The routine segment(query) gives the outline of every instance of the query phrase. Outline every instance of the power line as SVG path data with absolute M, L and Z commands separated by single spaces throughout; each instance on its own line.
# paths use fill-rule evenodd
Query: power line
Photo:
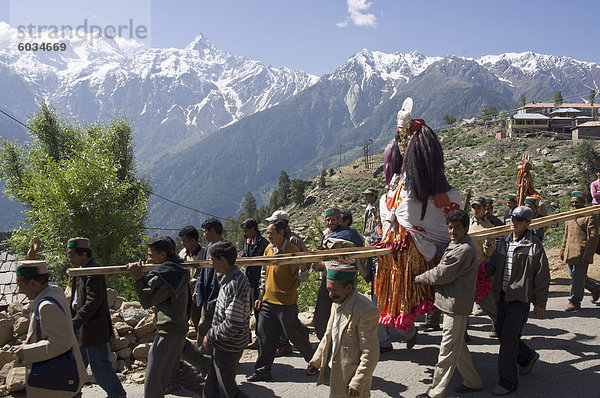
M 128 184 L 134 188 L 140 189 L 147 194 L 155 196 L 167 202 L 186 209 L 191 210 L 204 215 L 211 217 L 217 218 L 223 220 L 227 218 L 214 215 L 209 213 L 186 205 L 175 201 L 156 193 L 151 190 L 146 188 L 138 183 L 127 180 L 123 180 Z M 16 122 L 30 131 L 39 135 L 40 133 L 33 129 L 29 126 L 19 120 L 6 112 L 0 108 L 0 112 L 12 120 Z M 75 152 L 71 152 L 71 155 L 75 156 L 91 165 L 100 169 L 108 174 L 115 176 L 111 171 L 107 170 L 103 167 L 87 159 L 85 159 Z

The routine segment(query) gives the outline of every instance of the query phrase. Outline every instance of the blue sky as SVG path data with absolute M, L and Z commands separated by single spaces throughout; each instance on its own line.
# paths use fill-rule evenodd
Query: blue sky
M 82 0 L 78 1 L 0 0 L 0 19 L 14 27 L 20 24 L 63 24 L 80 25 L 84 19 L 101 26 L 127 23 L 129 19 L 148 28 L 145 43 L 154 47 L 185 47 L 200 32 L 219 48 L 275 66 L 302 69 L 317 75 L 331 72 L 353 54 L 364 48 L 386 52 L 418 50 L 429 56 L 457 55 L 470 57 L 507 52 L 531 51 L 570 57 L 585 61 L 600 62 L 597 19 L 600 12 L 600 1 L 512 0 L 497 1 L 477 0 L 468 1 L 340 0 L 175 0 L 171 1 L 145 0 Z

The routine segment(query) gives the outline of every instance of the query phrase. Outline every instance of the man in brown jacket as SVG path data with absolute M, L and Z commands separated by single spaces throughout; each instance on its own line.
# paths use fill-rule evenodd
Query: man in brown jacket
M 584 289 L 588 289 L 592 295 L 591 301 L 594 303 L 600 298 L 600 283 L 588 277 L 587 274 L 588 267 L 593 261 L 593 257 L 598 244 L 598 218 L 597 214 L 566 221 L 564 234 L 560 254 L 561 260 L 567 263 L 572 281 L 569 302 L 564 311 L 572 311 L 580 309 L 584 293 Z M 572 209 L 578 209 L 585 207 L 585 200 L 582 192 L 578 191 L 571 192 L 570 204 Z
M 308 365 L 307 374 L 314 374 L 321 369 L 317 384 L 325 384 L 329 380 L 330 390 L 330 397 L 370 397 L 372 375 L 379 359 L 379 350 L 377 334 L 379 312 L 377 308 L 369 299 L 357 292 L 354 287 L 357 271 L 354 266 L 339 265 L 328 267 L 326 284 L 329 295 L 333 302 L 332 309 L 325 334 Z
M 428 392 L 417 396 L 421 398 L 434 398 L 443 397 L 456 369 L 460 372 L 464 379 L 463 383 L 455 389 L 460 393 L 482 390 L 482 380 L 473 365 L 470 353 L 463 337 L 467 328 L 468 320 L 474 301 L 478 267 L 478 257 L 477 250 L 472 240 L 468 235 L 469 221 L 468 215 L 464 211 L 454 210 L 447 215 L 446 220 L 451 241 L 438 265 L 430 270 L 415 277 L 415 282 L 424 284 L 435 285 L 435 306 L 441 310 L 444 314 L 442 338 L 437 365 L 435 367 L 432 384 Z

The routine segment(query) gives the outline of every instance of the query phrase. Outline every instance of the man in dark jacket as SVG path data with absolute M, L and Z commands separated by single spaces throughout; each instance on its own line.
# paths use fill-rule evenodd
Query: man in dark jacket
M 154 307 L 155 317 L 154 321 L 157 333 L 149 352 L 144 383 L 144 398 L 164 397 L 164 391 L 169 382 L 182 387 L 198 394 L 202 394 L 203 386 L 203 378 L 179 358 L 185 344 L 187 332 L 189 328 L 188 321 L 191 309 L 190 304 L 190 272 L 179 265 L 182 261 L 174 252 L 170 237 L 160 236 L 151 239 L 147 244 L 147 263 L 159 265 L 144 276 L 142 268 L 143 264 L 142 260 L 127 265 L 127 269 L 134 279 L 134 288 L 139 301 L 144 308 Z
M 527 320 L 531 303 L 533 303 L 536 317 L 541 318 L 545 317 L 550 277 L 547 257 L 540 240 L 528 229 L 534 212 L 526 206 L 519 206 L 513 211 L 511 221 L 511 233 L 503 239 L 498 240 L 496 248 L 485 268 L 489 276 L 494 276 L 493 285 L 493 292 L 498 307 L 497 329 L 500 345 L 498 362 L 499 374 L 499 382 L 492 392 L 496 395 L 505 395 L 517 389 L 518 381 L 518 373 L 522 375 L 529 373 L 532 367 L 539 358 L 539 354 L 527 346 L 521 339 L 522 329 Z
M 82 356 L 85 366 L 89 364 L 96 381 L 106 392 L 109 397 L 125 397 L 126 393 L 120 381 L 116 375 L 108 356 L 109 350 L 108 343 L 114 336 L 107 298 L 107 292 L 106 279 L 104 275 L 74 277 L 71 284 L 72 295 L 70 305 L 74 329 L 78 338 Z M 70 239 L 67 243 L 67 254 L 69 262 L 73 267 L 98 267 L 99 265 L 93 261 L 89 239 L 78 237 Z
M 218 280 L 215 272 L 213 268 L 202 268 L 198 273 L 193 295 L 193 300 L 200 309 L 201 313 L 197 329 L 197 341 L 198 347 L 202 347 L 204 337 L 211 326 L 217 298 L 218 298 L 219 288 Z M 204 236 L 208 243 L 206 247 L 204 260 L 209 260 L 209 250 L 211 245 L 222 240 L 223 228 L 222 223 L 216 218 L 209 218 L 200 225 Z
M 241 225 L 246 239 L 241 257 L 248 257 L 263 256 L 265 250 L 269 243 L 267 239 L 262 236 L 258 228 L 258 224 L 256 220 L 252 218 L 248 218 Z M 254 303 L 259 297 L 259 289 L 261 274 L 261 267 L 255 266 L 253 267 L 246 267 L 245 274 L 248 279 L 250 287 L 251 302 Z M 254 315 L 256 320 L 258 321 L 258 311 L 254 308 Z M 256 341 L 255 344 L 252 348 L 258 348 L 258 344 Z

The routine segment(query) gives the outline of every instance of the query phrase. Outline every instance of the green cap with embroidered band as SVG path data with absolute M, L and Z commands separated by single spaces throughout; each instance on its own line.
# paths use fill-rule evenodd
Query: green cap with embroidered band
M 583 198 L 583 192 L 579 191 L 573 191 L 571 194 L 571 198 L 575 197 L 579 198 Z
M 46 274 L 48 274 L 48 270 L 46 262 L 42 260 L 24 260 L 26 261 L 21 261 L 17 263 L 16 270 L 16 276 L 24 276 L 28 277 Z
M 344 266 L 340 265 L 335 267 L 327 267 L 327 279 L 333 280 L 344 281 L 348 281 L 353 280 L 356 278 L 358 271 L 356 267 L 352 266 Z
M 85 248 L 89 249 L 90 247 L 90 243 L 88 238 L 78 237 L 74 238 L 72 238 L 68 240 L 67 245 L 67 249 L 80 248 Z

